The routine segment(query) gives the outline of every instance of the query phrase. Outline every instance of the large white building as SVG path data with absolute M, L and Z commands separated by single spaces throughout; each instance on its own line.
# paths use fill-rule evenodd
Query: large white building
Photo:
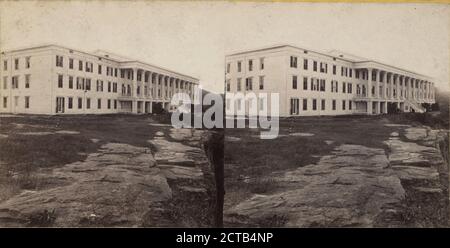
M 226 56 L 226 93 L 244 93 L 253 92 L 257 95 L 261 93 L 279 93 L 279 116 L 341 115 L 348 114 L 374 114 L 387 113 L 392 111 L 417 112 L 427 111 L 422 104 L 430 104 L 435 103 L 435 91 L 434 84 L 430 77 L 375 61 L 335 51 L 328 53 L 317 52 L 289 45 L 282 45 L 231 54 Z M 232 114 L 244 110 L 248 116 L 249 103 L 245 101 L 234 101 L 234 106 L 227 101 L 227 114 Z M 270 114 L 270 97 L 265 105 L 263 100 L 257 102 L 257 108 L 263 110 L 267 108 Z
M 47 114 L 95 114 L 118 113 L 150 113 L 156 108 L 163 108 L 169 111 L 175 106 L 170 106 L 170 99 L 174 93 L 183 92 L 187 93 L 192 97 L 194 90 L 198 85 L 198 79 L 146 63 L 129 59 L 109 53 L 101 51 L 90 53 L 55 45 L 40 46 L 1 52 L 0 57 L 0 81 L 0 113 Z

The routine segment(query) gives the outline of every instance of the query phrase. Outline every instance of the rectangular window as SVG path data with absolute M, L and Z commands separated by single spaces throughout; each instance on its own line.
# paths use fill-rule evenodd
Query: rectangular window
M 56 66 L 59 67 L 63 67 L 63 56 L 56 55 Z
M 77 90 L 82 89 L 82 81 L 80 77 L 77 77 L 76 80 L 76 88 Z
M 85 89 L 88 91 L 92 90 L 91 89 L 91 79 L 89 78 L 87 78 L 85 84 Z
M 321 102 L 321 110 L 325 110 L 326 108 L 326 103 L 325 99 L 322 99 Z
M 17 107 L 18 105 L 19 100 L 19 96 L 15 96 L 14 99 L 14 106 Z
M 9 77 L 5 76 L 3 78 L 3 89 L 7 89 L 8 82 L 8 78 Z
M 307 77 L 303 77 L 303 90 L 307 90 L 308 86 L 307 88 L 308 84 L 308 78 Z
M 108 81 L 108 92 L 111 92 L 111 83 L 112 82 Z M 138 86 L 138 88 L 139 88 L 139 87 Z M 138 93 L 139 95 L 139 92 Z
M 79 63 L 79 71 L 82 71 L 83 69 L 83 61 L 80 60 Z
M 252 78 L 250 77 L 248 78 L 246 78 L 246 90 L 249 91 L 247 90 L 252 90 Z
M 332 110 L 336 110 L 336 100 L 332 100 Z
M 290 107 L 291 107 L 290 111 L 291 115 L 298 115 L 299 113 L 299 99 L 297 98 L 291 98 L 290 103 Z
M 114 109 L 117 109 L 117 100 L 114 100 Z
M 98 74 L 102 74 L 102 65 L 99 64 L 98 67 Z
M 14 76 L 13 78 L 12 76 L 12 87 L 10 88 L 14 89 L 18 89 L 19 87 L 19 82 L 18 78 L 19 80 L 18 76 Z
M 80 96 L 78 99 L 78 109 L 82 109 L 82 99 Z
M 297 89 L 297 76 L 293 76 L 292 79 L 292 89 Z
M 336 65 L 333 65 L 333 75 L 336 75 L 336 69 L 337 69 Z
M 352 91 L 352 84 L 351 83 L 347 83 L 347 93 L 350 93 L 351 95 Z
M 320 91 L 321 91 L 325 92 L 326 86 L 326 80 L 325 79 L 321 79 L 320 82 Z
M 30 68 L 31 64 L 30 63 L 30 57 L 26 57 L 25 60 L 25 66 L 27 69 Z
M 248 63 L 248 67 L 249 69 L 247 70 L 252 71 L 253 69 L 253 60 L 249 60 Z
M 346 110 L 346 100 L 342 100 L 342 109 L 345 110 Z
M 262 90 L 264 89 L 264 76 L 259 76 L 259 89 Z
M 73 89 L 73 76 L 69 76 L 69 89 Z
M 264 58 L 260 58 L 260 70 L 264 70 Z
M 313 110 L 317 110 L 317 100 L 315 99 L 313 99 L 312 104 L 312 108 Z
M 72 109 L 73 105 L 73 98 L 72 97 L 68 97 L 68 108 L 71 109 Z
M 353 77 L 352 76 L 353 69 L 349 69 L 349 77 Z
M 69 69 L 73 69 L 73 62 L 74 62 L 73 58 L 69 58 Z
M 3 63 L 3 70 L 6 71 L 8 67 L 8 63 L 7 60 L 4 60 Z
M 230 92 L 230 88 L 231 88 L 230 84 L 230 80 L 229 78 L 226 82 L 226 91 L 229 92 Z
M 303 99 L 303 110 L 306 111 L 307 109 L 307 99 Z
M 342 84 L 342 92 L 345 93 L 346 93 L 346 84 L 344 81 Z
M 107 108 L 110 109 L 111 109 L 111 101 L 109 98 L 107 101 Z
M 352 102 L 353 101 L 349 100 L 349 110 L 352 110 Z
M 86 98 L 86 109 L 90 109 L 91 103 L 91 99 L 90 98 Z
M 238 61 L 237 64 L 237 71 L 240 72 L 242 71 L 242 65 L 241 61 Z
M 317 61 L 313 61 L 313 71 L 315 71 L 316 73 L 317 69 Z
M 7 108 L 7 97 L 3 97 L 3 108 Z
M 230 73 L 230 63 L 227 63 L 226 72 L 229 73 Z
M 28 75 L 25 75 L 25 88 L 30 88 L 30 74 L 26 74 Z
M 293 56 L 290 56 L 290 67 L 293 68 L 297 68 L 297 57 Z
M 30 97 L 29 96 L 25 96 L 25 108 L 28 109 L 30 105 Z
M 101 109 L 101 99 L 99 98 L 97 102 L 97 105 L 98 109 Z
M 63 88 L 63 75 L 59 74 L 58 77 L 58 88 Z
M 304 59 L 304 63 L 303 66 L 304 70 L 308 70 L 308 59 Z
M 19 60 L 17 57 L 14 61 L 14 62 L 15 67 L 14 65 L 16 71 L 17 70 L 19 69 Z

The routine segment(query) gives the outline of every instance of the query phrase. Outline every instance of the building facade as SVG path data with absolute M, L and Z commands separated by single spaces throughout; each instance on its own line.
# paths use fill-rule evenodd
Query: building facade
M 176 107 L 169 104 L 173 94 L 181 92 L 189 94 L 192 98 L 194 90 L 198 85 L 198 79 L 142 62 L 100 51 L 89 53 L 55 45 L 46 45 L 44 46 L 34 47 L 1 52 L 0 57 L 1 64 L 0 75 L 1 82 L 0 89 L 0 113 L 35 114 L 97 114 L 120 113 L 151 113 L 157 108 L 171 111 Z
M 280 45 L 271 47 L 232 54 L 226 56 L 225 89 L 227 93 L 244 93 L 254 92 L 258 97 L 262 93 L 279 93 L 279 116 L 343 115 L 348 114 L 376 114 L 389 113 L 394 111 L 413 112 L 422 112 L 426 111 L 423 104 L 435 104 L 435 90 L 433 81 L 430 77 L 382 63 L 335 51 L 328 53 L 317 52 L 288 45 Z M 231 115 L 244 110 L 247 116 L 251 105 L 250 99 L 242 101 L 238 100 L 231 104 L 228 98 L 226 105 L 226 113 Z M 258 110 L 271 112 L 270 107 L 270 97 L 264 100 L 260 98 L 254 103 Z

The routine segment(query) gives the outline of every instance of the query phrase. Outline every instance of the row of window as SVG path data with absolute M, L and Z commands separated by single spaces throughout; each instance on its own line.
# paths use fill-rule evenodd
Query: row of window
M 73 98 L 75 97 L 67 97 L 67 108 L 70 109 L 76 109 L 74 108 L 81 109 L 91 109 L 91 98 L 85 98 L 84 102 L 82 97 Z M 106 105 L 107 109 L 117 109 L 117 100 L 107 99 L 106 101 Z M 101 98 L 97 98 L 97 109 L 102 109 L 102 100 Z M 63 100 L 62 97 L 58 97 L 57 100 Z M 75 104 L 74 99 L 76 99 L 76 107 L 73 105 Z M 83 103 L 85 104 L 83 107 Z M 56 107 L 60 107 L 62 106 L 58 106 Z
M 76 89 L 79 90 L 83 90 L 90 91 L 91 89 L 91 78 L 76 77 Z M 107 88 L 107 92 L 110 92 L 117 93 L 117 87 L 118 83 L 108 81 Z M 103 80 L 97 80 L 96 83 L 96 91 L 99 92 L 103 92 L 104 88 L 103 87 Z M 58 88 L 64 88 L 64 76 L 60 74 L 58 74 Z M 72 76 L 68 76 L 68 86 L 69 90 L 74 88 L 74 77 Z
M 11 78 L 11 88 L 14 89 L 18 89 L 19 87 L 19 76 L 14 76 L 12 77 Z M 30 84 L 31 78 L 30 74 L 26 74 L 25 77 L 25 88 L 30 88 Z M 3 89 L 8 89 L 8 78 L 9 77 L 5 76 L 3 78 Z
M 132 70 L 128 69 L 122 69 L 106 66 L 106 75 L 109 76 L 118 78 L 120 75 L 120 78 L 125 78 L 130 80 L 134 80 L 134 74 Z M 83 67 L 86 72 L 94 73 L 94 66 L 92 62 L 85 62 L 79 59 L 78 64 L 78 70 L 83 72 Z M 150 74 L 148 73 L 140 74 L 142 73 L 137 73 L 137 80 L 140 81 L 149 82 L 150 78 Z M 56 54 L 56 67 L 64 67 L 64 57 Z M 74 59 L 69 57 L 69 69 L 74 69 Z M 101 76 L 103 70 L 103 66 L 99 64 L 97 66 L 97 73 Z M 184 84 L 176 80 L 175 81 L 177 89 L 179 83 L 182 90 L 184 85 Z M 152 82 L 156 81 L 156 76 L 152 75 L 151 77 Z M 169 80 L 165 79 L 164 82 L 166 86 Z M 162 80 L 157 80 L 160 85 Z M 193 87 L 189 84 L 190 85 L 185 88 L 189 88 Z M 172 85 L 172 81 L 170 81 L 170 85 Z M 188 81 L 184 83 L 189 83 Z
M 300 114 L 300 99 L 298 98 L 291 98 L 290 101 L 290 114 L 292 115 L 296 115 Z M 350 100 L 342 100 L 342 110 L 346 110 L 347 106 L 347 101 L 348 103 L 348 110 L 352 110 L 352 101 Z M 311 110 L 316 111 L 319 109 L 318 103 L 319 103 L 318 99 L 312 99 L 312 103 Z M 319 99 L 320 101 L 320 110 L 324 111 L 327 110 L 326 99 Z M 302 102 L 302 110 L 304 111 L 308 111 L 308 99 L 304 98 Z M 335 99 L 331 99 L 331 110 L 337 110 L 337 103 Z
M 30 57 L 25 57 L 24 60 L 24 66 L 27 70 L 28 69 L 31 67 Z M 14 70 L 19 70 L 20 68 L 20 63 L 21 59 L 19 58 L 15 58 L 14 61 Z M 4 60 L 3 63 L 3 70 L 6 71 L 8 70 L 8 60 Z
M 248 71 L 253 71 L 254 67 L 253 59 L 249 59 L 248 62 Z M 259 58 L 259 70 L 264 70 L 264 58 Z M 242 72 L 242 61 L 237 61 L 237 72 Z M 226 72 L 229 73 L 230 73 L 231 69 L 231 63 L 227 63 L 226 68 Z
M 314 72 L 318 72 L 327 74 L 328 72 L 328 64 L 324 62 L 320 62 L 313 60 L 312 61 L 312 69 Z M 353 77 L 353 69 L 342 66 L 341 67 L 341 76 L 349 77 Z M 293 68 L 298 68 L 298 57 L 294 56 L 290 56 L 290 67 Z M 304 58 L 303 61 L 303 69 L 308 71 L 309 67 L 309 63 L 310 63 L 308 59 Z M 335 75 L 337 74 L 337 65 L 332 65 L 332 74 Z M 358 77 L 359 79 L 359 73 L 358 75 L 357 79 Z
M 24 96 L 24 108 L 27 109 L 30 107 L 30 96 Z M 3 97 L 3 108 L 7 108 L 8 106 L 8 97 L 4 96 L 6 97 Z M 19 106 L 19 101 L 20 97 L 18 96 L 14 96 L 14 106 L 17 107 Z

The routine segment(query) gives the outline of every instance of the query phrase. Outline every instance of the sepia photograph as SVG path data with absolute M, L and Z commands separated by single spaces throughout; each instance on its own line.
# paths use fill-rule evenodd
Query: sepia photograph
M 265 228 L 435 228 L 450 227 L 449 189 L 450 5 L 446 3 L 390 2 L 214 1 L 0 1 L 0 228 L 27 227 L 59 228 L 63 227 L 206 228 L 260 228 L 252 235 L 227 233 L 220 242 L 270 243 L 273 234 Z M 214 245 L 221 237 L 177 232 L 176 243 Z

